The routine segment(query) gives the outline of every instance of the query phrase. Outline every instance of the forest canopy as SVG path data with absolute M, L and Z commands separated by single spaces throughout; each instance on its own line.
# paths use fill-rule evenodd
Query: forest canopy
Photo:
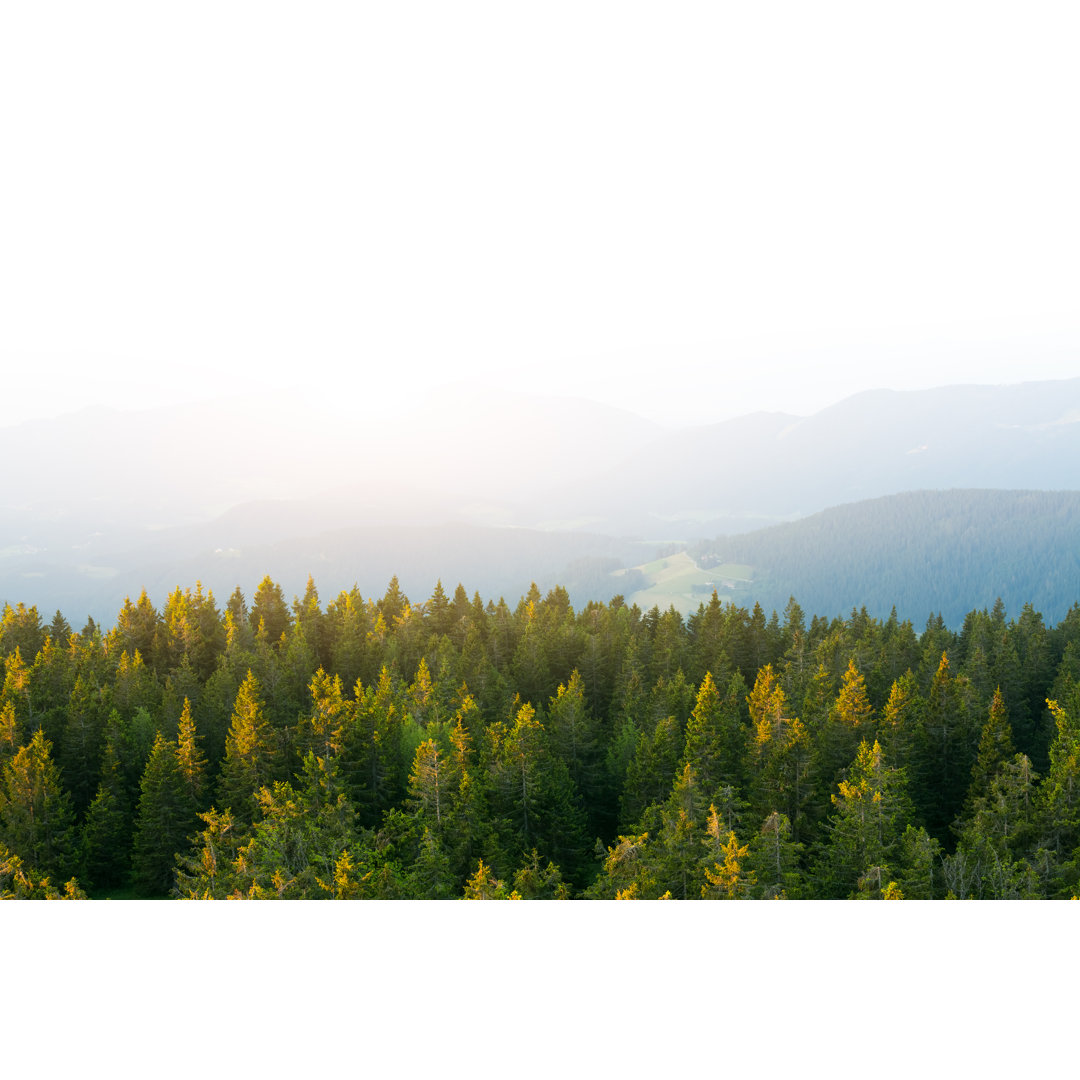
M 708 599 L 687 619 L 673 609 L 642 611 L 618 597 L 574 611 L 565 588 L 532 589 L 513 606 L 437 585 L 428 599 L 413 603 L 393 579 L 380 599 L 364 599 L 355 587 L 323 605 L 313 580 L 291 603 L 268 576 L 248 599 L 237 587 L 223 605 L 200 585 L 175 589 L 159 611 L 144 593 L 124 604 L 110 630 L 89 621 L 76 632 L 60 611 L 46 624 L 35 607 L 7 606 L 0 621 L 0 893 L 3 897 L 800 899 L 1057 898 L 1080 893 L 1080 603 L 1053 627 L 1029 604 L 1010 618 L 1002 603 L 969 613 L 956 633 L 935 615 L 923 627 L 854 609 L 845 617 L 808 616 L 792 597 L 781 614 Z

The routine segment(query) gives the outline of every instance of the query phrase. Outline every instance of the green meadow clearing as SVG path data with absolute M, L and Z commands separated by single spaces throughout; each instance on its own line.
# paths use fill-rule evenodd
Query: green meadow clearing
M 705 569 L 700 569 L 687 552 L 683 551 L 636 567 L 644 576 L 648 585 L 626 597 L 627 603 L 635 603 L 645 612 L 655 605 L 662 611 L 674 606 L 683 616 L 695 612 L 701 603 L 708 601 L 714 588 L 722 600 L 726 596 L 734 596 L 735 590 L 746 586 L 752 580 L 752 567 L 744 564 L 723 564 Z M 625 574 L 627 570 L 615 571 L 615 577 Z

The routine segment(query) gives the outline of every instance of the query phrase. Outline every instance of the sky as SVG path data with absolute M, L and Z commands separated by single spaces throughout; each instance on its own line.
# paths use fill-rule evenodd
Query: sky
M 4 5 L 0 17 L 0 296 L 1 424 L 102 403 L 124 408 L 285 389 L 340 415 L 404 410 L 425 390 L 466 379 L 509 389 L 593 397 L 670 424 L 709 421 L 763 408 L 807 414 L 861 389 L 1080 376 L 1080 148 L 1073 134 L 1080 86 L 1073 5 L 1049 3 L 602 4 L 193 2 L 177 6 L 103 2 Z

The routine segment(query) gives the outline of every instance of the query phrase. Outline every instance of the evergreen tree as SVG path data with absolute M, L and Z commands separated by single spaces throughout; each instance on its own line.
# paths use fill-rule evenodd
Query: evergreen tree
M 240 898 L 239 850 L 243 842 L 243 832 L 236 827 L 230 810 L 219 812 L 213 809 L 198 815 L 206 827 L 196 836 L 193 847 L 186 853 L 177 853 L 176 885 L 179 896 L 188 899 L 213 899 Z
M 250 623 L 257 637 L 262 637 L 271 647 L 278 648 L 284 636 L 292 626 L 292 617 L 283 595 L 281 587 L 267 575 L 262 580 L 256 590 L 250 616 Z
M 1030 853 L 1038 837 L 1038 824 L 1036 812 L 1036 776 L 1028 756 L 1017 753 L 1012 760 L 1001 764 L 984 792 L 973 800 L 972 811 L 961 832 L 961 843 L 972 849 L 984 841 L 1006 862 L 1015 863 Z
M 174 888 L 174 871 L 177 855 L 185 850 L 189 834 L 193 833 L 197 823 L 177 757 L 177 746 L 158 733 L 151 751 L 140 787 L 141 792 L 136 813 L 132 861 L 134 884 L 143 896 L 165 896 Z
M 76 870 L 78 844 L 71 798 L 63 786 L 59 770 L 51 757 L 51 746 L 39 728 L 28 744 L 20 749 L 4 766 L 0 788 L 0 841 L 24 862 L 57 881 L 67 880 Z
M 555 697 L 550 699 L 546 726 L 552 748 L 565 765 L 576 789 L 585 804 L 592 811 L 588 814 L 590 831 L 595 834 L 605 817 L 597 811 L 597 803 L 600 797 L 602 775 L 599 746 L 600 742 L 599 725 L 587 707 L 584 683 L 578 671 L 574 669 L 567 683 L 559 685 Z
M 907 900 L 926 900 L 938 898 L 939 894 L 938 882 L 941 876 L 939 865 L 942 859 L 940 843 L 928 834 L 924 827 L 909 824 L 900 838 L 897 875 L 897 883 Z
M 343 748 L 343 768 L 349 795 L 364 825 L 375 826 L 389 808 L 400 802 L 406 792 L 409 763 L 405 759 L 406 748 L 403 741 L 404 711 L 388 668 L 383 665 L 376 685 L 365 688 L 357 682 L 354 698 L 349 706 Z
M 342 880 L 342 858 L 347 854 L 356 872 L 357 895 L 368 895 L 367 887 L 379 892 L 369 876 L 373 868 L 363 866 L 363 851 L 354 827 L 355 814 L 344 793 L 333 763 L 328 766 L 309 753 L 304 760 L 299 790 L 286 780 L 261 788 L 258 794 L 260 816 L 233 860 L 237 873 L 232 889 L 255 899 L 288 899 L 325 898 L 350 891 L 347 881 Z
M 525 703 L 517 712 L 512 726 L 503 732 L 493 731 L 495 742 L 491 767 L 493 791 L 498 803 L 496 813 L 512 822 L 521 853 L 536 847 L 544 857 L 552 859 L 576 880 L 584 872 L 587 855 L 584 818 L 578 805 L 572 781 L 563 762 L 552 753 L 547 735 L 532 706 Z
M 237 694 L 230 727 L 225 744 L 225 757 L 218 785 L 218 797 L 221 805 L 231 810 L 236 824 L 251 825 L 258 817 L 258 790 L 272 782 L 277 774 L 278 753 L 274 736 L 265 716 L 258 679 L 249 671 Z
M 746 862 L 747 873 L 753 875 L 752 895 L 758 899 L 799 899 L 803 890 L 803 875 L 800 868 L 803 845 L 793 842 L 791 826 L 786 816 L 774 810 L 765 820 L 750 842 Z
M 748 863 L 749 845 L 739 846 L 735 831 L 723 830 L 713 806 L 707 824 L 708 837 L 706 842 L 710 851 L 711 866 L 705 866 L 706 884 L 702 886 L 701 894 L 703 899 L 750 899 L 756 885 L 756 875 Z
M 84 811 L 92 799 L 100 769 L 107 713 L 107 699 L 91 677 L 79 674 L 69 700 L 59 747 L 58 762 L 63 771 L 72 796 L 74 809 L 78 813 Z
M 1080 689 L 1073 686 L 1065 705 L 1050 699 L 1047 703 L 1056 725 L 1056 735 L 1049 749 L 1050 770 L 1039 790 L 1043 844 L 1060 861 L 1070 857 L 1080 845 Z
M 13 758 L 21 744 L 20 726 L 17 719 L 13 702 L 8 700 L 0 704 L 0 767 Z
M 601 874 L 584 893 L 585 898 L 598 899 L 643 899 L 655 896 L 656 886 L 648 862 L 649 834 L 646 832 L 638 835 L 619 836 L 614 846 L 608 847 Z
M 879 741 L 889 760 L 908 762 L 912 760 L 912 748 L 915 737 L 916 725 L 922 706 L 915 683 L 915 677 L 909 669 L 901 676 L 895 679 L 891 685 L 886 703 L 883 709 L 879 726 Z
M 27 866 L 21 858 L 0 844 L 0 900 L 22 899 L 27 900 L 51 900 L 62 899 L 67 900 L 86 899 L 86 895 L 74 879 L 69 880 L 62 890 L 51 883 L 48 875 L 44 876 L 35 868 Z
M 570 899 L 570 888 L 563 880 L 559 868 L 549 860 L 545 868 L 541 868 L 538 854 L 535 847 L 527 864 L 514 873 L 511 899 L 536 900 L 544 899 L 563 900 Z
M 849 660 L 847 668 L 843 675 L 840 691 L 828 715 L 822 738 L 821 759 L 821 774 L 830 788 L 839 774 L 851 761 L 859 742 L 874 739 L 874 714 L 866 690 L 865 680 L 856 667 L 853 660 Z
M 740 674 L 732 675 L 725 698 L 721 697 L 710 672 L 705 672 L 686 730 L 684 762 L 692 765 L 703 790 L 711 797 L 725 785 L 737 785 L 743 782 L 743 767 L 747 746 L 746 730 L 742 723 L 739 704 L 746 697 L 746 687 Z
M 450 859 L 437 837 L 426 826 L 419 846 L 419 852 L 409 873 L 406 887 L 409 895 L 417 899 L 452 899 L 460 895 L 461 887 L 452 870 Z
M 480 859 L 476 873 L 466 883 L 464 894 L 464 900 L 496 900 L 509 899 L 504 882 L 496 878 L 491 869 Z
M 312 677 L 309 688 L 312 704 L 310 709 L 301 720 L 296 739 L 296 745 L 299 753 L 304 756 L 310 752 L 325 759 L 338 755 L 344 746 L 347 711 L 340 677 L 327 675 L 320 667 Z
M 101 780 L 82 827 L 82 862 L 84 883 L 96 890 L 113 889 L 126 884 L 130 875 L 133 820 L 130 801 L 119 759 L 110 740 L 104 750 Z
M 1004 763 L 1012 759 L 1015 753 L 1011 736 L 1011 727 L 1009 723 L 1002 694 L 999 688 L 994 691 L 987 720 L 983 727 L 976 759 L 972 767 L 967 803 L 969 809 L 976 799 L 986 795 L 991 781 Z
M 178 725 L 177 760 L 191 816 L 205 809 L 206 769 L 206 759 L 199 746 L 202 738 L 197 732 L 195 723 L 191 713 L 189 701 L 185 698 Z
M 686 765 L 676 779 L 670 795 L 663 805 L 647 811 L 644 820 L 649 827 L 653 840 L 648 849 L 648 864 L 657 889 L 679 899 L 699 899 L 702 893 L 706 861 L 702 851 L 706 818 L 706 800 L 691 766 Z
M 785 717 L 786 703 L 784 694 L 770 664 L 759 671 L 753 690 L 748 697 L 751 724 L 750 771 L 747 794 L 756 820 L 763 820 L 775 810 L 785 813 L 791 823 L 795 840 L 810 823 L 806 818 L 806 807 L 813 790 L 813 758 L 809 735 L 799 719 Z
M 454 756 L 443 751 L 434 739 L 427 739 L 417 748 L 409 780 L 410 801 L 435 837 L 441 839 L 444 827 L 449 818 L 453 794 L 460 784 L 460 774 L 455 767 Z
M 976 754 L 981 726 L 977 722 L 970 685 L 964 677 L 954 678 L 950 675 L 948 655 L 943 652 L 937 670 L 931 681 L 916 727 L 913 750 L 913 793 L 926 825 L 932 836 L 944 837 L 960 810 L 967 791 Z
M 859 746 L 847 779 L 840 782 L 838 794 L 832 796 L 834 813 L 827 824 L 827 839 L 819 855 L 817 866 L 818 887 L 822 898 L 839 899 L 856 896 L 862 882 L 882 880 L 881 885 L 875 886 L 878 892 L 889 881 L 890 865 L 896 861 L 900 837 L 913 815 L 905 792 L 906 783 L 902 772 L 887 765 L 879 744 L 862 741 Z
M 625 784 L 620 801 L 620 820 L 624 826 L 639 822 L 648 807 L 661 802 L 667 797 L 676 774 L 683 741 L 675 716 L 666 716 L 658 721 L 651 735 L 643 734 L 639 736 L 636 750 L 627 768 Z

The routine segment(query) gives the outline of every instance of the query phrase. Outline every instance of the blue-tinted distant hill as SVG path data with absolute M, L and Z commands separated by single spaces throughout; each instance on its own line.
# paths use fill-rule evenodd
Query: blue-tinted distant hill
M 911 492 L 834 507 L 799 521 L 705 542 L 691 549 L 699 564 L 740 563 L 753 566 L 753 583 L 720 592 L 721 598 L 741 603 L 760 601 L 765 608 L 781 611 L 792 594 L 807 612 L 842 614 L 864 605 L 873 616 L 885 617 L 895 604 L 899 617 L 911 620 L 919 630 L 930 614 L 940 612 L 948 625 L 958 629 L 969 610 L 991 606 L 999 596 L 1012 616 L 1028 601 L 1051 623 L 1059 622 L 1073 604 L 1080 602 L 1080 491 L 953 490 Z
M 919 391 L 874 390 L 858 394 L 807 417 L 763 412 L 673 433 L 644 447 L 600 475 L 582 478 L 566 490 L 566 519 L 589 512 L 593 531 L 691 539 L 745 531 L 804 517 L 829 507 L 906 491 L 981 488 L 1016 490 L 1080 490 L 1080 378 L 996 386 L 958 385 Z

